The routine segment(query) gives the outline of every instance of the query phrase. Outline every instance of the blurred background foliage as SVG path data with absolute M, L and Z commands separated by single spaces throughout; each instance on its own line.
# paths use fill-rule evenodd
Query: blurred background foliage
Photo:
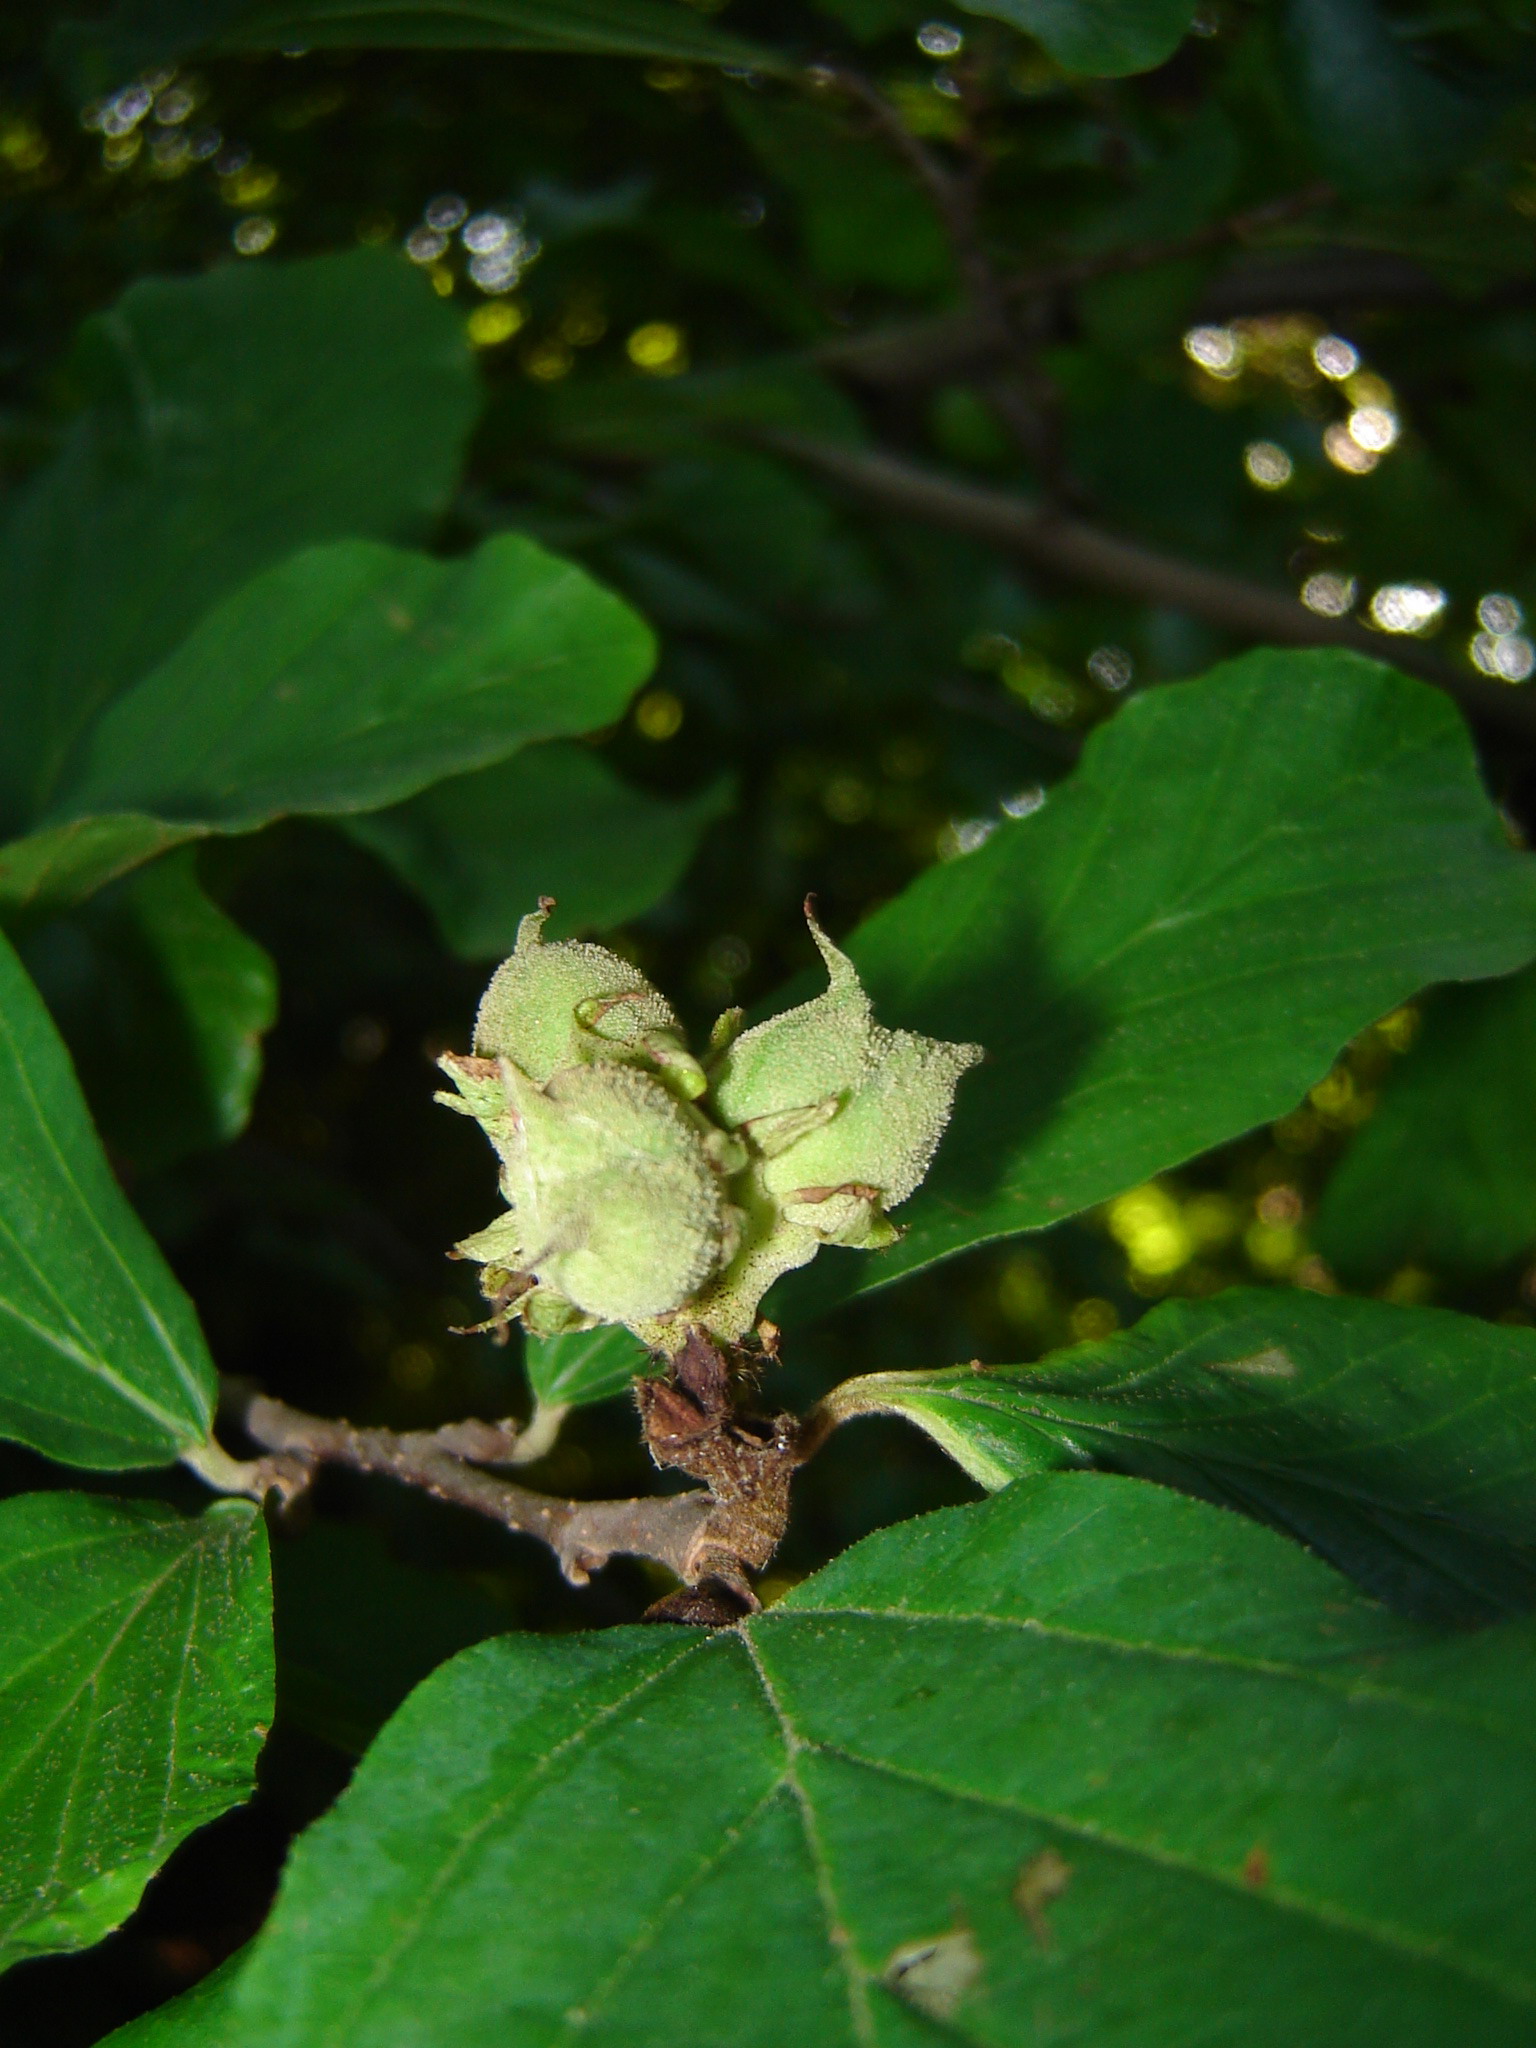
M 1267 636 L 1242 609 L 1289 592 L 1320 635 L 1353 618 L 1393 657 L 1467 691 L 1490 785 L 1520 835 L 1536 813 L 1536 570 L 1536 10 L 1525 0 L 1214 0 L 1100 7 L 1091 49 L 1046 5 L 764 0 L 570 9 L 567 50 L 452 48 L 453 7 L 421 7 L 420 48 L 376 50 L 286 28 L 280 8 L 125 6 L 112 16 L 12 0 L 0 29 L 0 478 L 13 493 L 50 458 L 82 390 L 72 334 L 137 279 L 367 247 L 395 252 L 464 327 L 484 394 L 465 464 L 431 541 L 449 555 L 511 530 L 577 559 L 653 622 L 660 663 L 620 724 L 546 745 L 348 825 L 294 820 L 201 847 L 18 929 L 130 1192 L 195 1298 L 220 1363 L 307 1407 L 406 1428 L 525 1404 L 516 1352 L 447 1334 L 475 1305 L 444 1247 L 483 1220 L 491 1172 L 476 1133 L 432 1107 L 432 1058 L 466 1042 L 477 992 L 537 892 L 560 896 L 562 931 L 601 931 L 674 996 L 692 1026 L 767 996 L 810 962 L 802 897 L 841 935 L 932 861 L 966 858 L 1000 815 L 1034 808 L 1125 698 Z M 968 1255 L 797 1335 L 770 1390 L 794 1406 L 855 1371 L 1018 1360 L 1131 1323 L 1149 1302 L 1249 1281 L 1444 1303 L 1514 1322 L 1536 1318 L 1536 979 L 1431 996 L 1382 1020 L 1276 1125 L 1045 1235 Z M 186 1846 L 125 1930 L 89 1955 L 22 1967 L 0 1985 L 0 2035 L 15 2048 L 72 2048 L 196 1979 L 258 1923 L 284 1846 L 409 1685 L 451 1648 L 500 1627 L 569 1628 L 634 1617 L 656 1589 L 630 1564 L 577 1594 L 538 1550 L 404 1494 L 331 1476 L 305 1530 L 277 1544 L 282 1710 L 258 1801 Z M 916 1433 L 875 1420 L 839 1438 L 804 1477 L 778 1579 L 791 1580 L 869 1528 L 969 1491 Z M 965 506 L 922 519 L 866 475 L 829 476 L 826 455 L 888 454 L 1147 550 L 1143 583 L 979 537 Z M 579 1411 L 535 1477 L 554 1490 L 623 1494 L 649 1483 L 624 1400 Z M 580 53 L 587 19 L 641 24 L 628 57 Z M 6 1490 L 56 1483 L 39 1460 L 3 1452 Z M 1178 565 L 1219 572 L 1222 603 L 1190 605 Z M 365 322 L 333 343 L 362 372 L 377 341 Z

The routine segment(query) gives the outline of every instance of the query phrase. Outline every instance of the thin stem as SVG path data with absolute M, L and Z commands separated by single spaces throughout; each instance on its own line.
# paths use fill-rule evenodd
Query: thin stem
M 1083 494 L 1066 470 L 1058 393 L 1038 360 L 1037 346 L 989 254 L 981 223 L 981 206 L 988 164 L 975 124 L 975 95 L 965 100 L 964 168 L 952 169 L 909 128 L 896 107 L 863 74 L 841 67 L 827 67 L 825 74 L 864 109 L 894 152 L 910 167 L 932 199 L 963 282 L 972 317 L 997 340 L 1011 367 L 1011 374 L 990 379 L 983 389 L 994 410 L 1033 464 L 1053 499 L 1078 504 Z
M 1433 650 L 1407 636 L 1384 636 L 1351 619 L 1320 617 L 1285 592 L 1156 551 L 1016 494 L 969 484 L 891 454 L 848 447 L 790 431 L 764 428 L 752 431 L 751 440 L 807 467 L 877 508 L 953 530 L 1011 550 L 1040 568 L 1067 579 L 1183 611 L 1245 638 L 1291 645 L 1349 647 L 1414 673 L 1450 693 L 1475 722 L 1532 739 L 1536 734 L 1536 700 L 1517 690 L 1465 674 Z
M 707 1492 L 606 1502 L 586 1502 L 548 1496 L 497 1476 L 483 1467 L 519 1463 L 519 1438 L 515 1425 L 464 1421 L 433 1432 L 399 1432 L 310 1415 L 240 1382 L 225 1382 L 224 1411 L 267 1455 L 245 1463 L 194 1451 L 183 1460 L 216 1490 L 246 1493 L 260 1499 L 273 1490 L 288 1499 L 306 1486 L 320 1467 L 331 1464 L 389 1477 L 544 1542 L 556 1556 L 568 1581 L 580 1586 L 615 1554 L 651 1558 L 688 1583 L 698 1574 L 701 1543 L 717 1504 Z
M 873 384 L 895 386 L 940 381 L 1008 355 L 1014 345 L 1015 327 L 984 303 L 955 312 L 928 316 L 825 342 L 813 352 L 819 365 Z M 1197 228 L 1186 235 L 1110 249 L 1002 276 L 1000 290 L 1010 307 L 1044 301 L 1104 277 L 1131 272 L 1195 255 L 1232 243 L 1243 243 L 1327 205 L 1335 196 L 1331 186 L 1319 183 Z

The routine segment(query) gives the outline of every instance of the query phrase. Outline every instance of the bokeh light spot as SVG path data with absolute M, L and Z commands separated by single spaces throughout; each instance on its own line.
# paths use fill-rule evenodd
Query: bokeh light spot
M 271 247 L 277 238 L 278 230 L 276 222 L 269 215 L 253 214 L 239 221 L 232 230 L 231 241 L 238 254 L 249 257 L 259 255 Z
M 669 322 L 656 321 L 643 324 L 630 334 L 626 343 L 626 353 L 633 364 L 648 375 L 676 375 L 687 367 L 686 341 L 681 329 Z
M 1359 368 L 1360 360 L 1358 352 L 1350 342 L 1335 334 L 1327 334 L 1318 339 L 1312 348 L 1312 359 L 1321 374 L 1332 381 L 1341 381 L 1351 375 Z
M 475 307 L 465 324 L 468 336 L 474 346 L 482 348 L 493 347 L 505 342 L 521 330 L 527 317 L 523 308 L 505 298 Z
M 1303 604 L 1319 616 L 1333 618 L 1342 617 L 1351 611 L 1356 600 L 1357 586 L 1355 579 L 1329 571 L 1321 571 L 1308 576 L 1301 586 L 1300 597 Z
M 1183 346 L 1187 355 L 1204 371 L 1217 378 L 1230 379 L 1240 374 L 1242 353 L 1240 341 L 1233 329 L 1223 326 L 1199 326 L 1187 331 L 1183 337 Z
M 1244 452 L 1244 466 L 1249 479 L 1262 488 L 1272 491 L 1281 488 L 1290 481 L 1293 473 L 1292 459 L 1286 450 L 1277 443 L 1269 440 L 1260 440 L 1249 443 Z
M 1431 630 L 1440 619 L 1447 605 L 1446 592 L 1438 586 L 1426 583 L 1405 583 L 1383 585 L 1373 595 L 1370 605 L 1371 620 L 1383 631 L 1396 634 L 1416 634 Z
M 658 688 L 646 691 L 637 701 L 634 711 L 635 726 L 643 738 L 655 742 L 663 742 L 675 736 L 684 722 L 684 707 L 680 699 L 670 691 Z

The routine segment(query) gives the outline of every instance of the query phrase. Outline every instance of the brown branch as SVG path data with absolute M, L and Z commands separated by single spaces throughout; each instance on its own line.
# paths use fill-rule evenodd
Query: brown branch
M 1131 598 L 1177 609 L 1245 638 L 1289 645 L 1346 647 L 1389 661 L 1448 691 L 1475 722 L 1532 739 L 1536 734 L 1536 696 L 1461 672 L 1437 652 L 1405 636 L 1385 637 L 1348 618 L 1323 618 L 1279 590 L 1161 553 L 1015 494 L 959 481 L 897 456 L 831 443 L 791 431 L 761 428 L 751 431 L 750 439 L 840 485 L 877 509 L 924 521 L 1008 549 L 1049 573 Z
M 932 198 L 964 285 L 970 314 L 996 342 L 1007 372 L 990 378 L 983 387 L 993 409 L 1033 465 L 1053 500 L 1080 505 L 1084 494 L 1067 470 L 1059 393 L 1038 358 L 1039 336 L 1031 332 L 1014 307 L 1012 286 L 1001 277 L 987 249 L 981 221 L 981 206 L 987 163 L 973 120 L 974 104 L 968 100 L 961 143 L 965 153 L 964 169 L 951 169 L 905 122 L 896 107 L 861 73 L 842 67 L 822 67 L 823 74 L 863 108 L 892 149 L 914 173 Z
M 467 1508 L 548 1545 L 569 1582 L 580 1586 L 615 1554 L 633 1555 L 659 1563 L 690 1584 L 708 1564 L 706 1534 L 718 1505 L 708 1492 L 616 1501 L 587 1502 L 547 1496 L 497 1476 L 483 1466 L 515 1462 L 517 1431 L 513 1425 L 466 1421 L 438 1431 L 402 1433 L 313 1416 L 239 1382 L 225 1382 L 223 1413 L 269 1455 L 244 1468 L 248 1491 L 294 1496 L 326 1463 L 388 1476 L 452 1504 Z
M 997 281 L 981 242 L 978 217 L 979 188 L 974 169 L 968 174 L 951 171 L 928 145 L 908 127 L 895 106 L 863 75 L 844 66 L 818 66 L 820 73 L 862 107 L 893 152 L 907 164 L 927 192 L 939 216 L 969 294 L 977 309 L 1002 311 Z
M 1007 355 L 1014 343 L 1011 322 L 998 308 L 977 304 L 960 311 L 905 322 L 823 343 L 812 354 L 822 368 L 882 386 L 935 382 L 976 369 Z M 1002 297 L 1010 304 L 1046 299 L 1107 276 L 1128 273 L 1249 239 L 1329 203 L 1334 196 L 1330 186 L 1317 184 L 1199 228 L 1186 235 L 1093 253 L 1002 278 Z
M 1071 289 L 1109 275 L 1128 273 L 1195 255 L 1231 242 L 1241 242 L 1329 204 L 1337 196 L 1330 185 L 1322 181 L 1203 226 L 1183 235 L 1091 254 L 1011 276 L 1004 284 L 1010 298 L 1025 298 Z

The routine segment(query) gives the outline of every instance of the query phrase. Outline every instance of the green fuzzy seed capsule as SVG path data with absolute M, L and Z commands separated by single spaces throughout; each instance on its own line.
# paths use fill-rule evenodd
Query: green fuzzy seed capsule
M 721 1265 L 733 1234 L 721 1183 L 710 1163 L 700 1134 L 658 1079 L 624 1067 L 571 1068 L 555 1076 L 542 1096 L 519 1081 L 517 1102 L 526 1142 L 525 1161 L 508 1171 L 508 1190 L 520 1215 L 525 1239 L 538 1244 L 537 1271 L 585 1315 L 626 1323 L 679 1309 Z
M 597 945 L 543 942 L 548 903 L 522 922 L 515 951 L 496 973 L 478 1014 L 474 1055 L 441 1060 L 459 1093 L 438 1098 L 479 1121 L 500 1156 L 507 1213 L 456 1249 L 479 1263 L 495 1327 L 514 1314 L 541 1336 L 608 1322 L 626 1324 L 655 1350 L 671 1351 L 696 1324 L 731 1342 L 750 1331 L 767 1287 L 828 1244 L 875 1250 L 898 1234 L 885 1214 L 922 1182 L 949 1116 L 957 1081 L 982 1050 L 880 1026 L 851 963 L 806 914 L 830 975 L 826 993 L 739 1036 L 739 1013 L 728 1013 L 712 1040 L 710 1092 L 667 1002 L 628 963 Z
M 545 943 L 541 933 L 554 904 L 545 898 L 537 911 L 522 918 L 513 954 L 499 967 L 484 996 L 475 1022 L 474 1049 L 481 1057 L 507 1057 L 541 1086 L 563 1068 L 605 1061 L 653 1064 L 679 1095 L 688 1100 L 702 1093 L 706 1084 L 702 1069 L 689 1053 L 679 1023 L 669 1004 L 632 965 L 603 947 L 575 941 Z
M 618 1064 L 565 1068 L 541 1089 L 508 1058 L 498 1062 L 508 1110 L 502 1182 L 515 1222 L 519 1267 L 536 1280 L 545 1323 L 556 1304 L 566 1304 L 582 1319 L 624 1324 L 677 1311 L 718 1270 L 734 1247 L 735 1220 L 699 1128 L 657 1077 Z M 492 1234 L 497 1265 L 506 1266 L 512 1229 L 492 1230 L 460 1248 L 478 1257 Z
M 762 1160 L 762 1182 L 796 1223 L 829 1242 L 867 1246 L 892 1240 L 882 1212 L 906 1199 L 924 1179 L 949 1117 L 959 1076 L 982 1057 L 982 1048 L 887 1029 L 878 1024 L 852 964 L 806 914 L 829 973 L 828 992 L 747 1032 L 724 1051 L 716 1070 L 712 1099 L 723 1121 L 741 1126 Z
M 750 1029 L 724 1047 L 713 1074 L 712 1099 L 721 1122 L 750 1130 L 759 1120 L 805 1113 L 820 1103 L 856 1088 L 868 1066 L 870 1033 L 874 1026 L 872 1009 L 851 961 L 830 941 L 807 908 L 807 922 L 830 975 L 825 994 Z

